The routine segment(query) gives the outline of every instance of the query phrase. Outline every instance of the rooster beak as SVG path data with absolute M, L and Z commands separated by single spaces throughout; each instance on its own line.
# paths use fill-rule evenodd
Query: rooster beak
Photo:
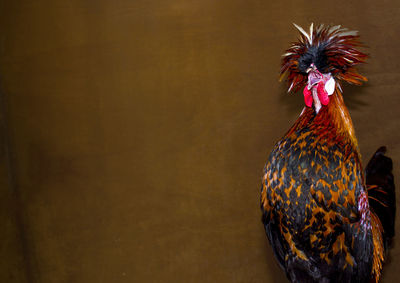
M 313 62 L 308 69 L 307 68 L 306 73 L 309 73 L 311 71 L 315 71 L 316 69 L 316 67 Z
M 319 72 L 313 63 L 312 63 L 308 69 L 306 71 L 308 75 L 308 80 L 307 87 L 309 90 L 316 85 L 321 81 L 322 77 L 321 73 Z

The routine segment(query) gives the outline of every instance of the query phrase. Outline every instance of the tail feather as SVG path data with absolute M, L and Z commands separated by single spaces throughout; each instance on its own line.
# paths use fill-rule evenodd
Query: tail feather
M 393 164 L 391 158 L 385 156 L 386 151 L 386 147 L 382 146 L 373 155 L 366 168 L 366 183 L 368 191 L 369 204 L 371 209 L 378 217 L 382 225 L 384 231 L 383 236 L 385 248 L 390 244 L 395 232 L 395 214 L 396 208 L 395 191 L 394 178 L 392 172 Z

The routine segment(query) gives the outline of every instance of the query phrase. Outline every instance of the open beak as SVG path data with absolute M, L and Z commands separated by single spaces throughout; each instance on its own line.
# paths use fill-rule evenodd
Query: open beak
M 314 64 L 311 64 L 311 67 L 307 69 L 308 77 L 308 83 L 307 87 L 309 90 L 319 83 L 323 78 L 322 74 L 318 71 Z

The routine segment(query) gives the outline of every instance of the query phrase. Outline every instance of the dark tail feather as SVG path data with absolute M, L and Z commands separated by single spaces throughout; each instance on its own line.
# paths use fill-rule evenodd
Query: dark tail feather
M 395 233 L 394 229 L 395 227 L 395 216 L 396 206 L 395 193 L 394 178 L 392 172 L 393 164 L 391 158 L 385 156 L 386 151 L 386 147 L 382 146 L 373 155 L 366 168 L 366 182 L 368 190 L 368 195 L 370 207 L 374 213 L 378 216 L 384 230 L 383 237 L 385 245 L 385 249 L 391 242 L 391 240 Z

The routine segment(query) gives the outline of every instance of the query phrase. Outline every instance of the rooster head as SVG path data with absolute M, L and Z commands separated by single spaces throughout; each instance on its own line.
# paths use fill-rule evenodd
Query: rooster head
M 367 55 L 357 49 L 362 46 L 356 31 L 350 31 L 340 26 L 326 26 L 322 24 L 315 28 L 312 23 L 308 34 L 301 26 L 294 24 L 296 28 L 300 31 L 300 37 L 298 42 L 293 43 L 283 56 L 281 71 L 281 80 L 287 73 L 287 79 L 289 86 L 288 92 L 293 91 L 297 91 L 303 87 L 303 92 L 306 106 L 311 107 L 314 102 L 317 113 L 322 106 L 329 104 L 329 96 L 332 95 L 339 81 L 345 81 L 352 84 L 361 85 L 363 81 L 367 80 L 364 76 L 360 75 L 355 68 L 356 65 L 365 62 Z

